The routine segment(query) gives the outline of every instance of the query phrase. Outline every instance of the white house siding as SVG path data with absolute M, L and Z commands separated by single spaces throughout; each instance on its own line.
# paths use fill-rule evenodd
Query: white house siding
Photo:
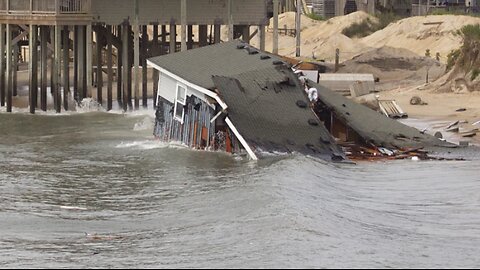
M 179 82 L 175 79 L 163 73 L 160 73 L 159 80 L 159 87 L 158 96 L 162 97 L 169 102 L 173 104 L 175 102 L 177 85 Z M 187 91 L 187 96 L 189 96 L 193 95 L 205 102 L 207 102 L 207 99 L 206 99 L 204 94 L 193 88 L 180 83 L 182 85 L 186 87 Z

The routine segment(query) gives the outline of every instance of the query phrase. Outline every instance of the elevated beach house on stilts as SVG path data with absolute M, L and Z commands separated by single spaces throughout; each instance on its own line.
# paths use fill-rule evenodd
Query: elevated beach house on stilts
M 177 141 L 194 148 L 226 151 L 232 153 L 247 153 L 254 160 L 269 152 L 301 153 L 331 160 L 344 160 L 346 156 L 309 107 L 299 79 L 281 58 L 258 50 L 239 40 L 223 43 L 148 59 L 148 64 L 160 72 L 154 135 L 163 141 Z

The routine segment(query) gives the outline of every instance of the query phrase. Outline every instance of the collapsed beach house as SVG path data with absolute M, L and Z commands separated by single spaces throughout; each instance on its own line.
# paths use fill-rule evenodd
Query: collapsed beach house
M 425 147 L 457 147 L 457 146 L 400 123 L 309 80 L 309 85 L 318 88 L 318 102 L 310 104 L 301 82 L 288 63 L 280 57 L 257 49 L 239 40 L 232 41 L 172 54 L 150 58 L 147 63 L 160 72 L 154 135 L 161 140 L 169 142 L 176 141 L 193 148 L 241 154 L 247 154 L 255 160 L 271 153 L 300 153 L 328 160 L 342 161 L 361 156 L 388 156 L 397 158 L 412 155 L 422 155 Z

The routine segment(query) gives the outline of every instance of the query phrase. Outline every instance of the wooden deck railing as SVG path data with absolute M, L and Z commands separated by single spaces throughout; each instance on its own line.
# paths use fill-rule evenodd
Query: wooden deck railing
M 67 14 L 75 15 L 76 14 L 87 14 L 91 13 L 91 0 L 0 0 L 0 13 L 7 14 L 23 15 L 38 14 L 52 15 Z

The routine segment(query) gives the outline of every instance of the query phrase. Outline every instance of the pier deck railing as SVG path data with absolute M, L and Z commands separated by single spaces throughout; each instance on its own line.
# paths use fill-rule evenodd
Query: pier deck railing
M 91 13 L 91 0 L 0 0 L 0 14 L 25 15 L 44 15 L 48 16 L 69 15 L 73 15 L 77 14 L 82 15 Z

